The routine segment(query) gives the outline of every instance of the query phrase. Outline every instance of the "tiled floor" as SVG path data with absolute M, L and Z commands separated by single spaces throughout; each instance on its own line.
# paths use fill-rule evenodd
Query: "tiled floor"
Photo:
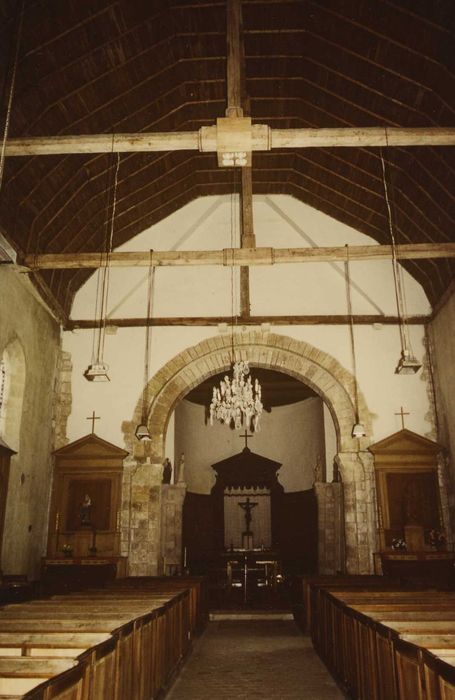
M 301 634 L 292 620 L 257 620 L 251 621 L 221 620 L 211 622 L 201 639 L 196 642 L 193 652 L 167 696 L 167 700 L 217 700 L 221 698 L 257 698 L 325 700 L 340 700 L 345 698 L 314 651 L 309 638 Z

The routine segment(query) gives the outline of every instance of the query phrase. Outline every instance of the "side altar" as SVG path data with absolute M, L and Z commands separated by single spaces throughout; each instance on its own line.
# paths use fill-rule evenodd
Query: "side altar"
M 375 573 L 438 585 L 448 585 L 453 578 L 455 556 L 453 552 L 447 551 L 446 536 L 442 514 L 438 470 L 438 455 L 442 449 L 440 445 L 407 429 L 402 430 L 369 447 L 374 456 L 377 490 L 379 551 L 374 554 Z
M 49 525 L 47 555 L 43 562 L 43 579 L 59 576 L 69 581 L 72 577 L 97 583 L 97 578 L 126 576 L 126 558 L 120 556 L 120 524 L 123 466 L 123 461 L 129 453 L 92 433 L 54 452 L 55 459 Z

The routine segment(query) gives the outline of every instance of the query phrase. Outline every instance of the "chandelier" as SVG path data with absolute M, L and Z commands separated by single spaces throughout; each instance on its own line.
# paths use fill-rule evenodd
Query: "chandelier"
M 220 388 L 214 387 L 212 399 L 210 406 L 210 422 L 212 426 L 215 419 L 235 429 L 240 429 L 244 427 L 248 430 L 259 431 L 259 422 L 263 407 L 261 399 L 261 387 L 257 378 L 253 383 L 247 361 L 234 362 L 232 369 L 233 375 L 231 379 L 226 375 L 220 383 Z

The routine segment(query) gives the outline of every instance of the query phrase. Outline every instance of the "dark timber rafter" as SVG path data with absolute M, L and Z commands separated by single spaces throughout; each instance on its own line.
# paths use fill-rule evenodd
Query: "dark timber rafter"
M 226 117 L 243 117 L 244 113 L 248 111 L 248 101 L 245 85 L 245 61 L 241 7 L 241 0 L 228 0 L 227 9 L 227 102 Z M 252 179 L 251 166 L 241 167 L 241 189 L 240 193 L 241 213 L 241 235 L 240 244 L 241 248 L 256 248 L 253 225 L 252 196 Z M 250 315 L 250 298 L 249 267 L 243 265 L 240 270 L 240 303 L 241 317 L 247 319 Z

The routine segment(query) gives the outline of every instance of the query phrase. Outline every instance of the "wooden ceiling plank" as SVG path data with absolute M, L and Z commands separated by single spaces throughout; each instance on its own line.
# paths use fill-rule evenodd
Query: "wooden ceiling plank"
M 346 261 L 346 246 L 341 246 L 310 248 L 227 248 L 223 250 L 177 251 L 154 251 L 152 266 L 183 266 L 200 265 L 249 266 L 293 263 Z M 97 269 L 105 257 L 101 252 L 95 253 L 77 253 L 26 255 L 20 263 L 31 270 L 58 269 Z M 405 260 L 449 258 L 455 258 L 455 243 L 435 243 L 433 244 L 403 244 L 396 246 L 396 255 L 398 259 Z M 392 258 L 392 249 L 390 245 L 349 245 L 349 257 L 351 261 L 383 260 Z M 109 263 L 111 267 L 146 267 L 150 265 L 149 251 L 111 252 Z

